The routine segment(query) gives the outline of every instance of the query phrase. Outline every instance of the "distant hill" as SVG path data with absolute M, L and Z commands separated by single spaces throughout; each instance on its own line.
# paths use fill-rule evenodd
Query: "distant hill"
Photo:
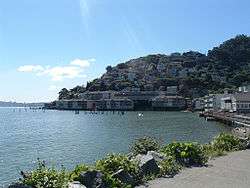
M 12 102 L 8 102 L 0 101 L 0 107 L 39 107 L 44 105 L 44 103 L 22 103 Z
M 239 35 L 234 38 L 226 41 L 217 47 L 215 47 L 211 50 L 209 50 L 207 55 L 199 52 L 193 51 L 182 53 L 173 53 L 169 55 L 159 54 L 150 55 L 130 60 L 124 63 L 121 63 L 116 66 L 107 66 L 106 71 L 101 77 L 87 83 L 86 87 L 82 86 L 77 86 L 74 88 L 69 90 L 65 88 L 59 92 L 59 99 L 68 99 L 77 98 L 79 94 L 88 91 L 99 91 L 112 90 L 116 91 L 129 90 L 133 88 L 140 88 L 140 90 L 165 90 L 169 86 L 178 86 L 180 95 L 187 97 L 197 97 L 205 95 L 212 92 L 220 92 L 225 88 L 229 88 L 233 89 L 245 83 L 250 83 L 250 37 L 245 35 Z

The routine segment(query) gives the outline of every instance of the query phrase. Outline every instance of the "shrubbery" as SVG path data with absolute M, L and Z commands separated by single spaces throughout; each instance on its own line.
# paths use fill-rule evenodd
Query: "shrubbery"
M 141 183 L 141 181 L 151 179 L 162 176 L 173 176 L 179 172 L 184 167 L 196 165 L 205 165 L 209 157 L 215 157 L 223 155 L 227 152 L 245 149 L 245 143 L 231 134 L 223 133 L 213 139 L 211 143 L 203 145 L 197 143 L 185 142 L 173 142 L 161 148 L 159 142 L 149 137 L 144 137 L 135 141 L 131 148 L 131 150 L 134 156 L 138 154 L 147 154 L 148 151 L 159 151 L 164 157 L 160 160 L 156 162 L 160 168 L 160 172 L 148 178 L 146 175 L 141 175 L 139 165 L 135 161 L 130 159 L 127 155 L 117 154 L 110 154 L 103 159 L 96 162 L 94 166 L 90 167 L 83 164 L 76 166 L 74 170 L 66 172 L 64 168 L 61 170 L 46 167 L 45 163 L 39 160 L 37 168 L 29 173 L 22 173 L 21 183 L 36 188 L 62 188 L 67 187 L 69 181 L 79 181 L 80 173 L 92 170 L 100 171 L 104 175 L 103 178 L 104 183 L 109 187 L 133 187 L 134 184 Z M 114 174 L 120 170 L 122 170 L 133 178 L 133 185 L 127 185 L 118 179 L 114 178 Z
M 38 167 L 33 171 L 29 173 L 25 173 L 23 172 L 21 173 L 22 177 L 21 182 L 25 185 L 26 185 L 37 188 L 64 188 L 68 187 L 69 176 L 67 172 L 66 172 L 64 168 L 61 170 L 57 170 L 53 168 L 50 168 L 46 167 L 45 162 L 38 160 Z
M 158 141 L 153 138 L 149 137 L 142 137 L 144 138 L 140 138 L 135 141 L 132 145 L 130 149 L 133 154 L 133 155 L 142 154 L 147 154 L 148 151 L 158 151 L 160 149 L 160 145 Z
M 165 154 L 167 156 L 173 157 L 178 163 L 185 166 L 200 165 L 204 165 L 207 161 L 208 160 L 207 156 L 206 156 L 202 146 L 200 144 L 194 143 L 188 143 L 174 142 L 170 144 L 169 144 L 161 149 L 161 152 Z
M 118 186 L 122 186 L 122 182 L 116 179 L 113 179 L 112 176 L 113 174 L 122 169 L 127 173 L 131 175 L 136 180 L 138 180 L 139 168 L 137 164 L 131 160 L 125 155 L 119 154 L 110 154 L 105 158 L 96 162 L 96 164 L 95 168 L 98 170 L 99 170 L 105 175 L 106 183 Z
M 245 147 L 244 142 L 243 142 L 239 139 L 231 134 L 221 133 L 219 136 L 215 137 L 215 138 L 211 143 L 212 147 L 216 150 L 227 151 L 235 151 L 245 149 Z
M 173 157 L 167 157 L 169 158 L 162 160 L 164 161 L 161 161 L 159 165 L 160 167 L 160 174 L 163 175 L 172 176 L 172 177 L 177 174 L 178 174 L 178 173 L 181 169 L 182 168 L 181 165 L 178 164 Z
M 80 164 L 79 166 L 78 164 L 72 172 L 70 172 L 69 176 L 70 180 L 77 181 L 79 181 L 79 175 L 83 172 L 85 172 L 89 170 L 91 168 L 89 167 L 84 164 Z

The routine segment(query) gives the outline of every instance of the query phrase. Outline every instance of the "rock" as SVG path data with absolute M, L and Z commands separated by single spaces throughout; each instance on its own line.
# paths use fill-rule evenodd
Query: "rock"
M 16 184 L 9 185 L 8 188 L 31 188 L 33 187 L 29 186 L 19 183 L 14 183 Z
M 131 185 L 135 185 L 135 182 L 133 178 L 130 174 L 126 172 L 122 169 L 118 171 L 112 175 L 112 177 L 119 179 L 122 183 Z
M 80 183 L 81 183 L 87 187 L 88 188 L 106 188 L 106 187 L 102 179 L 103 178 L 103 174 L 100 172 L 96 170 L 89 170 L 91 171 L 87 171 L 80 174 L 79 179 Z
M 140 155 L 140 154 L 136 156 L 135 161 L 136 159 L 139 163 L 139 166 L 141 170 L 142 175 L 156 174 L 159 173 L 160 169 L 159 166 L 158 166 L 156 161 L 153 156 L 149 154 L 145 155 Z
M 162 161 L 167 158 L 163 155 L 155 151 L 149 151 L 148 150 L 147 155 L 151 155 L 157 162 L 161 162 Z
M 70 182 L 68 186 L 68 188 L 86 188 L 86 186 L 82 185 L 80 182 L 76 181 L 72 182 Z
M 250 139 L 248 139 L 246 143 L 246 149 L 250 149 Z

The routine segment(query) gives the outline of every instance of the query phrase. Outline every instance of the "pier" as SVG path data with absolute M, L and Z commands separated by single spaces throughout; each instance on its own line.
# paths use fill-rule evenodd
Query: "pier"
M 215 112 L 211 111 L 209 112 L 205 112 L 199 115 L 202 117 L 209 118 L 207 119 L 212 119 L 219 122 L 232 126 L 240 126 L 249 127 L 250 129 L 250 117 L 248 116 L 242 115 L 238 115 L 233 113 L 219 112 Z

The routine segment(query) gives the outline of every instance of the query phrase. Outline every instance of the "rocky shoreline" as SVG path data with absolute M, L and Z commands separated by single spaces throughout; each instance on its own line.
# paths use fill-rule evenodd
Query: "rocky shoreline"
M 38 168 L 31 172 L 21 172 L 22 177 L 19 182 L 11 185 L 7 188 L 36 188 L 40 187 L 49 188 L 67 188 L 92 188 L 96 187 L 100 188 L 117 187 L 135 187 L 141 185 L 147 185 L 147 181 L 163 177 L 173 177 L 183 169 L 188 167 L 206 166 L 209 159 L 223 155 L 226 155 L 228 152 L 240 150 L 244 150 L 250 147 L 249 138 L 246 140 L 242 140 L 232 135 L 223 133 L 213 139 L 211 143 L 203 145 L 197 143 L 185 142 L 174 142 L 164 146 L 160 146 L 158 142 L 151 138 L 142 138 L 137 140 L 131 148 L 131 152 L 128 155 L 114 154 L 109 155 L 105 158 L 96 162 L 95 166 L 89 167 L 85 165 L 78 165 L 72 172 L 67 172 L 64 170 L 60 171 L 46 167 L 45 162 L 40 162 Z

